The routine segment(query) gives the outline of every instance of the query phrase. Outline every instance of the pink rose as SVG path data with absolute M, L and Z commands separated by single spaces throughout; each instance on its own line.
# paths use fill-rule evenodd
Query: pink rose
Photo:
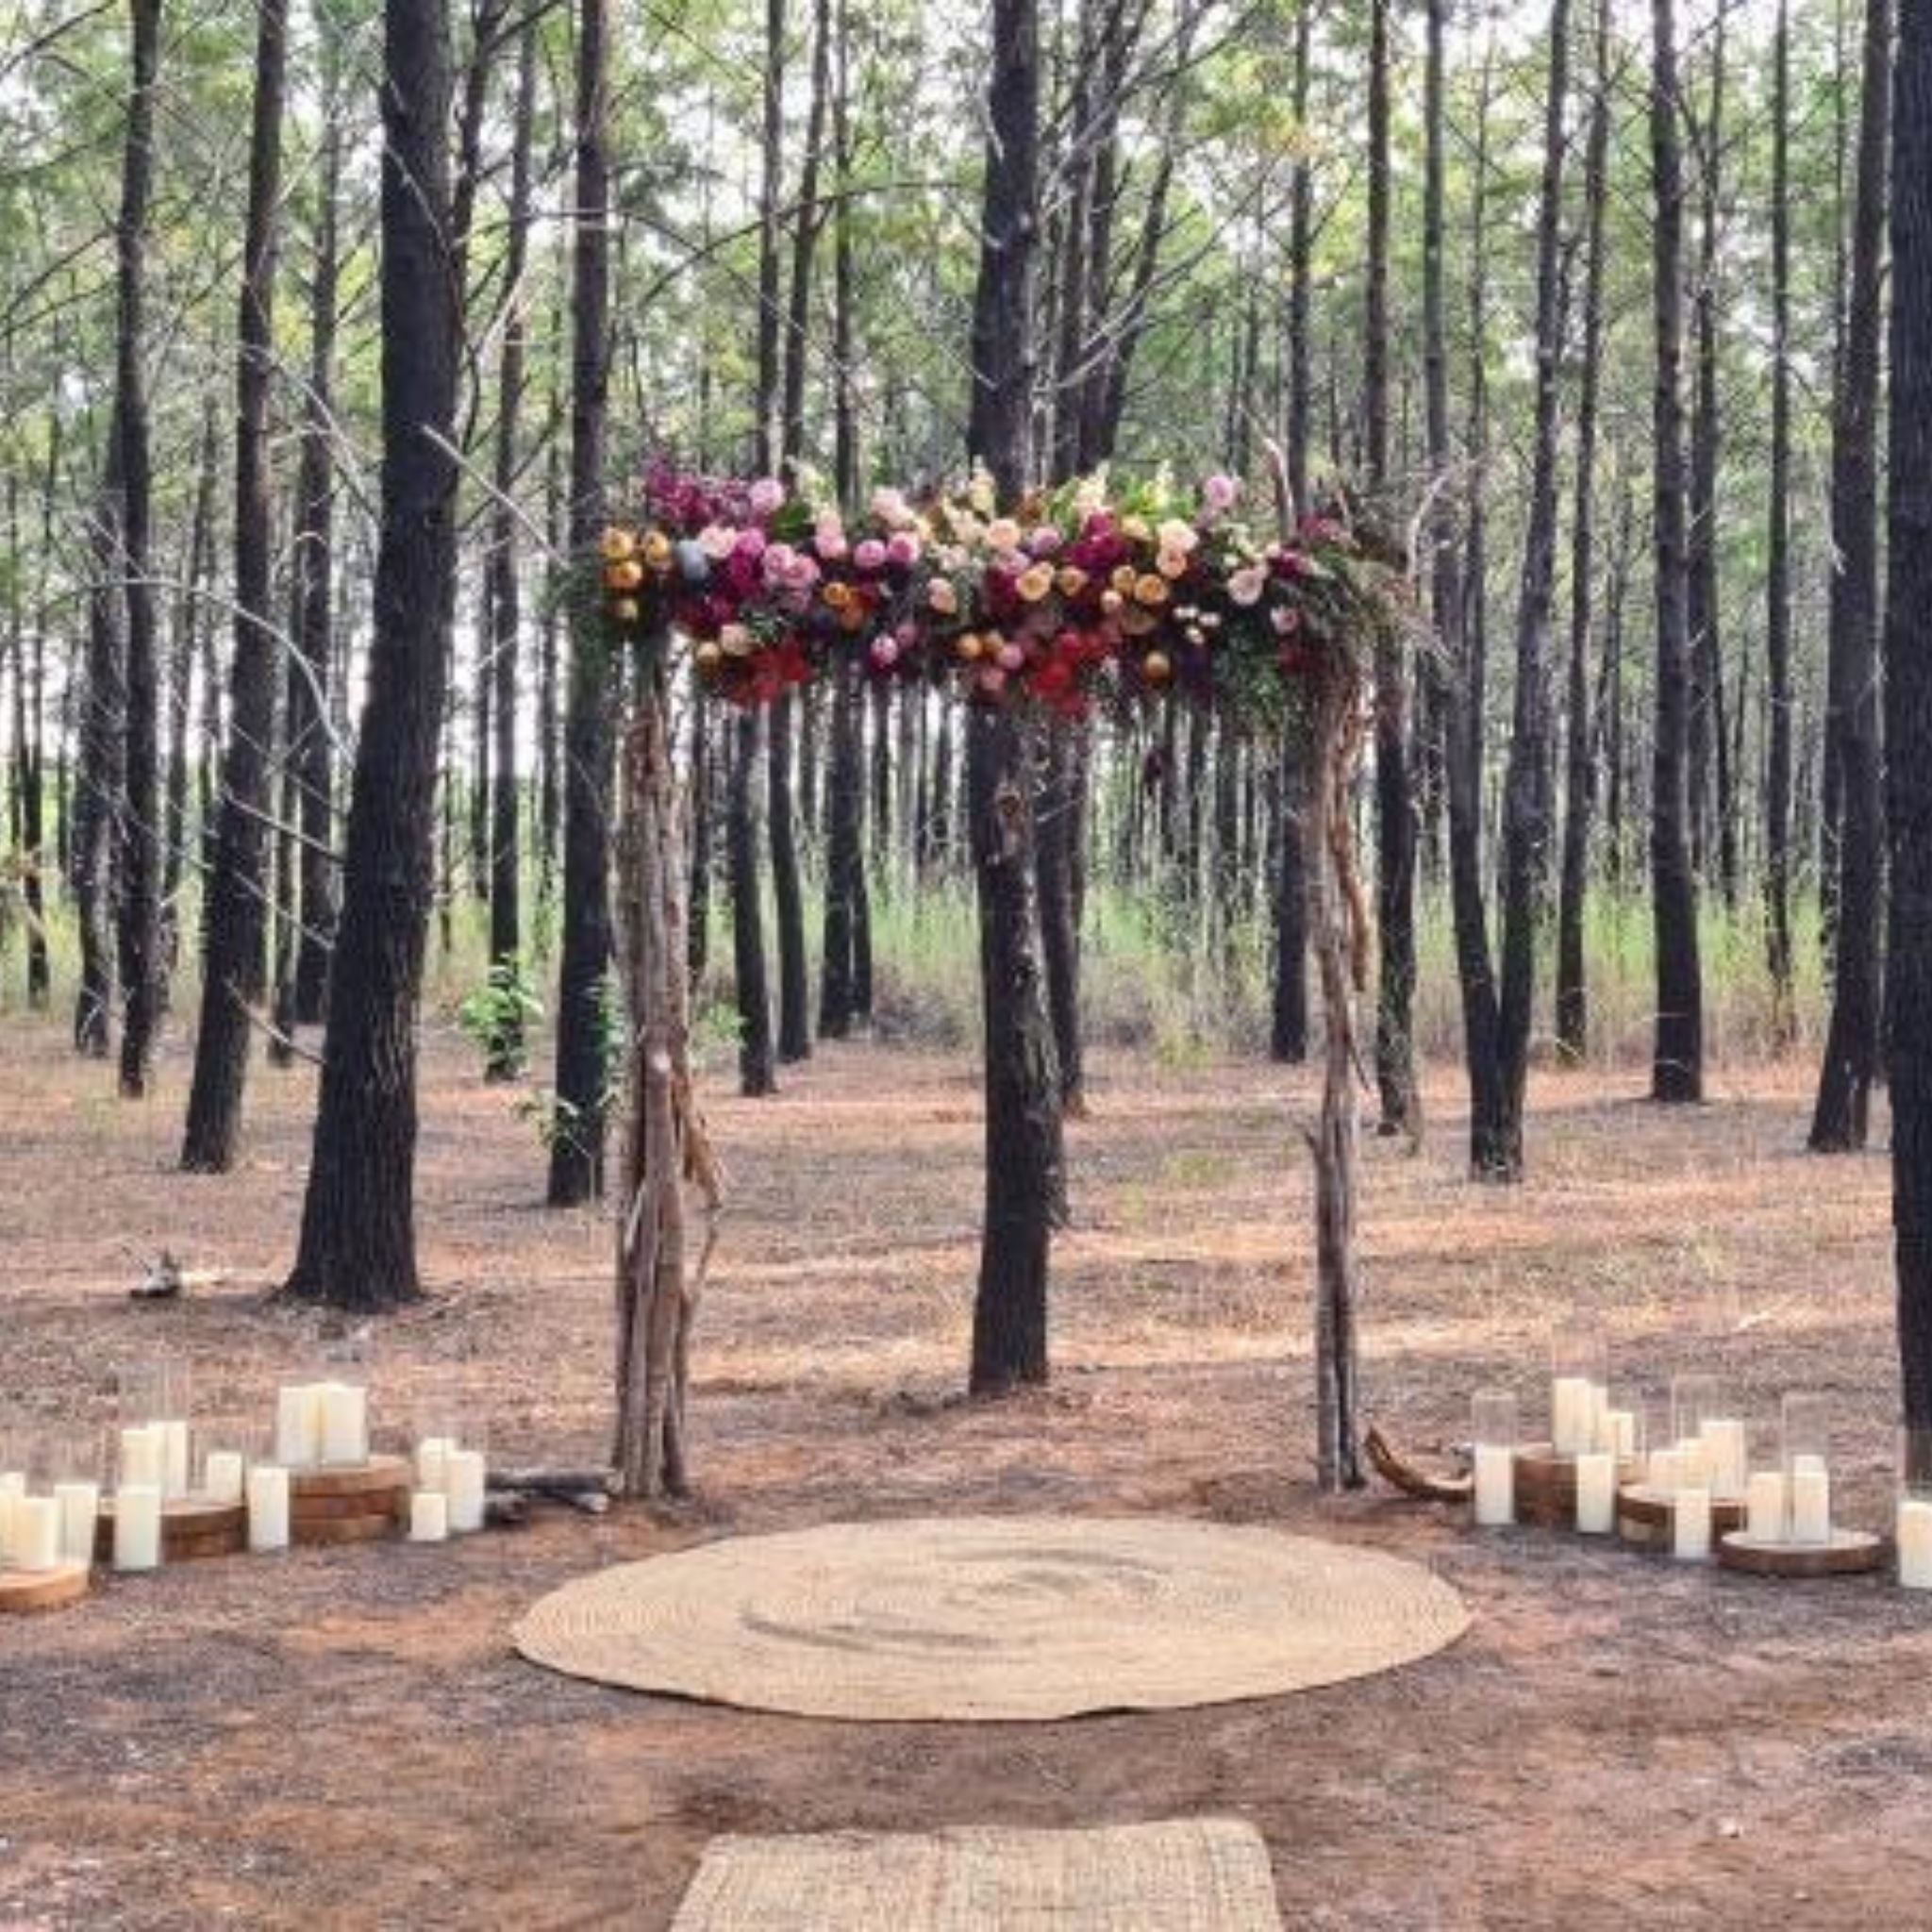
M 814 545 L 820 557 L 827 560 L 838 560 L 846 555 L 848 547 L 847 538 L 841 523 L 836 516 L 825 516 L 819 520 L 814 532 Z
M 1240 486 L 1237 480 L 1223 474 L 1215 474 L 1205 479 L 1202 488 L 1203 502 L 1208 511 L 1216 515 L 1223 514 L 1233 507 L 1239 497 Z
M 873 663 L 880 669 L 889 669 L 896 662 L 900 652 L 900 646 L 893 637 L 882 636 L 873 641 L 870 654 Z
M 997 664 L 1003 670 L 1009 673 L 1017 672 L 1024 667 L 1025 660 L 1024 649 L 1017 642 L 1008 641 L 1001 646 L 997 654 Z
M 874 539 L 866 539 L 857 545 L 853 553 L 853 561 L 859 572 L 875 573 L 884 567 L 888 554 L 886 545 Z
M 776 478 L 768 476 L 757 480 L 750 487 L 747 500 L 753 512 L 761 517 L 770 517 L 787 501 L 785 486 Z
M 767 540 L 763 531 L 755 527 L 747 527 L 737 535 L 733 546 L 735 555 L 747 560 L 756 561 L 764 556 L 767 545 Z
M 918 562 L 921 553 L 921 544 L 916 535 L 902 531 L 892 536 L 886 547 L 887 559 L 896 568 L 908 569 Z
M 1028 536 L 1026 545 L 1028 552 L 1037 558 L 1053 555 L 1060 549 L 1062 541 L 1061 533 L 1053 525 L 1043 525 L 1033 529 Z

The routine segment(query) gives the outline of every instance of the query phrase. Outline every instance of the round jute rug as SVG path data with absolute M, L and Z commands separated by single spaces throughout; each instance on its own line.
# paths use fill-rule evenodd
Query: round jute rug
M 528 1659 L 571 1675 L 741 1707 L 852 1720 L 1044 1720 L 1103 1710 L 1176 1707 L 1267 1696 L 1367 1675 L 1420 1658 L 1454 1641 L 1470 1621 L 1458 1594 L 1421 1566 L 1378 1553 L 1274 1532 L 1183 1519 L 1012 1517 L 867 1522 L 717 1542 L 580 1578 L 541 1600 L 515 1627 L 515 1644 Z

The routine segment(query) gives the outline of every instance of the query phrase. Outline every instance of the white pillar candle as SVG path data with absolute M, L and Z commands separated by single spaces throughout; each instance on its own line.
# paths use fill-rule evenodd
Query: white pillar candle
M 1747 1473 L 1746 1429 L 1742 1418 L 1714 1417 L 1704 1420 L 1700 1438 L 1710 1461 L 1711 1486 L 1716 1496 L 1734 1499 L 1744 1494 Z
M 1702 1561 L 1709 1557 L 1711 1546 L 1712 1515 L 1710 1492 L 1707 1487 L 1679 1487 L 1675 1493 L 1674 1507 L 1674 1554 L 1677 1559 Z
M 413 1542 L 424 1543 L 441 1542 L 449 1536 L 449 1498 L 440 1490 L 419 1490 L 412 1494 L 409 1540 Z
M 229 1504 L 243 1501 L 246 1460 L 239 1451 L 216 1450 L 208 1453 L 206 1458 L 203 1489 L 211 1502 Z
M 119 1485 L 160 1489 L 165 1486 L 166 1471 L 165 1443 L 160 1424 L 146 1424 L 123 1428 L 120 1435 Z
M 291 1384 L 282 1386 L 277 1391 L 275 1443 L 277 1463 L 287 1469 L 311 1468 L 321 1457 L 322 1415 L 320 1384 Z
M 290 1472 L 276 1465 L 258 1464 L 247 1470 L 246 1495 L 248 1517 L 248 1547 L 252 1552 L 262 1553 L 286 1549 L 290 1541 Z
M 163 1486 L 166 1496 L 175 1499 L 185 1497 L 190 1490 L 190 1441 L 189 1425 L 186 1420 L 168 1420 L 155 1425 L 160 1433 L 163 1463 Z
M 1574 1454 L 1589 1446 L 1593 1411 L 1593 1386 L 1588 1378 L 1579 1376 L 1554 1377 L 1552 1388 L 1553 1448 L 1558 1454 Z
M 1636 1456 L 1636 1416 L 1634 1411 L 1627 1409 L 1609 1409 L 1606 1419 L 1608 1441 L 1607 1445 L 1617 1457 L 1627 1462 Z
M 451 1439 L 443 1437 L 427 1437 L 419 1441 L 415 1452 L 416 1486 L 423 1490 L 441 1491 L 445 1486 L 445 1466 L 448 1454 L 456 1445 Z
M 22 1472 L 0 1472 L 0 1568 L 8 1567 L 12 1543 L 12 1514 L 14 1504 L 25 1494 L 25 1476 Z
M 11 1510 L 11 1566 L 18 1570 L 34 1574 L 56 1569 L 60 1561 L 59 1507 L 51 1497 L 26 1495 L 14 1500 Z
M 453 1533 L 465 1533 L 480 1529 L 483 1525 L 485 1510 L 485 1457 L 481 1451 L 451 1449 L 445 1457 L 445 1484 L 448 1500 L 448 1526 Z
M 1932 1501 L 1909 1498 L 1901 1501 L 1897 1511 L 1896 1533 L 1899 1584 L 1912 1590 L 1932 1590 Z
M 1795 1457 L 1790 1481 L 1790 1538 L 1794 1543 L 1814 1545 L 1829 1543 L 1831 1536 L 1831 1519 L 1829 1475 L 1820 1457 Z
M 124 1484 L 117 1487 L 114 1502 L 113 1566 L 119 1572 L 150 1571 L 159 1566 L 161 1559 L 162 1491 L 158 1485 L 150 1483 Z
M 1474 1520 L 1478 1527 L 1509 1526 L 1514 1521 L 1513 1491 L 1514 1451 L 1506 1445 L 1480 1442 L 1474 1446 Z
M 1680 1487 L 1712 1489 L 1712 1467 L 1709 1453 L 1700 1438 L 1679 1439 L 1675 1446 L 1677 1460 L 1677 1482 Z
M 99 1486 L 92 1481 L 74 1480 L 56 1484 L 53 1494 L 60 1512 L 62 1561 L 92 1566 L 94 1559 L 99 1506 Z
M 1615 1527 L 1616 1457 L 1608 1450 L 1594 1450 L 1579 1455 L 1576 1460 L 1576 1489 L 1575 1527 L 1584 1534 L 1609 1534 Z
M 1653 1451 L 1649 1461 L 1648 1483 L 1651 1488 L 1668 1493 L 1675 1490 L 1680 1479 L 1680 1466 L 1677 1452 L 1670 1447 Z
M 329 1465 L 359 1465 L 367 1460 L 367 1391 L 362 1386 L 333 1382 L 322 1386 L 322 1460 Z
M 1747 1483 L 1747 1533 L 1752 1541 L 1781 1544 L 1785 1539 L 1785 1483 L 1783 1474 L 1779 1470 L 1752 1473 Z

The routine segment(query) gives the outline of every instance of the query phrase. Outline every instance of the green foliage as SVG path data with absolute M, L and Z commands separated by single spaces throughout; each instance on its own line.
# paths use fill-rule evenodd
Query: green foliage
M 542 1019 L 542 1001 L 521 958 L 512 958 L 491 964 L 486 981 L 459 1002 L 456 1016 L 458 1028 L 482 1055 L 487 1070 L 521 1073 L 524 1063 L 525 1042 L 531 1028 Z

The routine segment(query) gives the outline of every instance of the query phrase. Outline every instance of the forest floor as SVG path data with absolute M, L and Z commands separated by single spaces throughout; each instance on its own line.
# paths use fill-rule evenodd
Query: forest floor
M 558 1513 L 446 1548 L 369 1547 L 203 1563 L 102 1587 L 85 1607 L 0 1629 L 0 1927 L 664 1925 L 713 1834 L 997 1824 L 1058 1826 L 1202 1813 L 1250 1818 L 1270 1843 L 1285 1922 L 1297 1927 L 1924 1926 L 1932 1921 L 1932 1608 L 1872 1578 L 1799 1587 L 1728 1576 L 1542 1532 L 1474 1533 L 1448 1511 L 1371 1492 L 1324 1502 L 1309 1483 L 1307 1075 L 1247 1065 L 1172 1071 L 1104 1057 L 1070 1146 L 1074 1224 L 1058 1249 L 1052 1389 L 995 1407 L 958 1403 L 968 1337 L 981 1126 L 971 1064 L 861 1044 L 823 1049 L 772 1102 L 707 1094 L 733 1191 L 700 1332 L 693 1423 L 701 1494 L 672 1519 Z M 1422 1665 L 1335 1689 L 1216 1708 L 1024 1725 L 864 1725 L 751 1714 L 565 1681 L 517 1660 L 507 1631 L 535 1597 L 590 1568 L 716 1536 L 852 1517 L 967 1511 L 1171 1512 L 1283 1526 L 1407 1553 L 1454 1581 L 1475 1613 L 1467 1638 Z M 1427 1148 L 1369 1142 L 1363 1208 L 1366 1392 L 1375 1416 L 1422 1452 L 1457 1440 L 1473 1386 L 1506 1381 L 1539 1401 L 1550 1308 L 1576 1293 L 1603 1309 L 1621 1373 L 1660 1391 L 1676 1363 L 1723 1364 L 1767 1426 L 1785 1386 L 1828 1389 L 1840 1400 L 1841 1517 L 1880 1522 L 1892 1447 L 1887 1163 L 1881 1154 L 1824 1163 L 1803 1154 L 1807 1069 L 1724 1076 L 1707 1108 L 1664 1114 L 1640 1100 L 1641 1074 L 1537 1077 L 1527 1185 L 1498 1191 L 1463 1178 L 1459 1076 L 1433 1068 Z M 275 1377 L 315 1345 L 313 1320 L 265 1300 L 289 1261 L 300 1202 L 312 1076 L 253 1070 L 246 1163 L 224 1179 L 173 1172 L 187 1067 L 177 1046 L 151 1105 L 117 1104 L 108 1070 L 73 1062 L 55 1025 L 0 1027 L 0 1391 L 24 1391 L 39 1414 L 110 1420 L 113 1365 L 164 1344 L 192 1357 L 203 1414 L 259 1413 Z M 545 1213 L 531 1129 L 439 1033 L 425 1063 L 419 1224 L 431 1300 L 381 1328 L 378 1410 L 406 1428 L 421 1391 L 459 1381 L 503 1460 L 594 1460 L 603 1447 L 610 1320 L 607 1228 L 592 1215 Z M 129 1303 L 130 1253 L 166 1246 L 219 1278 L 173 1307 Z

